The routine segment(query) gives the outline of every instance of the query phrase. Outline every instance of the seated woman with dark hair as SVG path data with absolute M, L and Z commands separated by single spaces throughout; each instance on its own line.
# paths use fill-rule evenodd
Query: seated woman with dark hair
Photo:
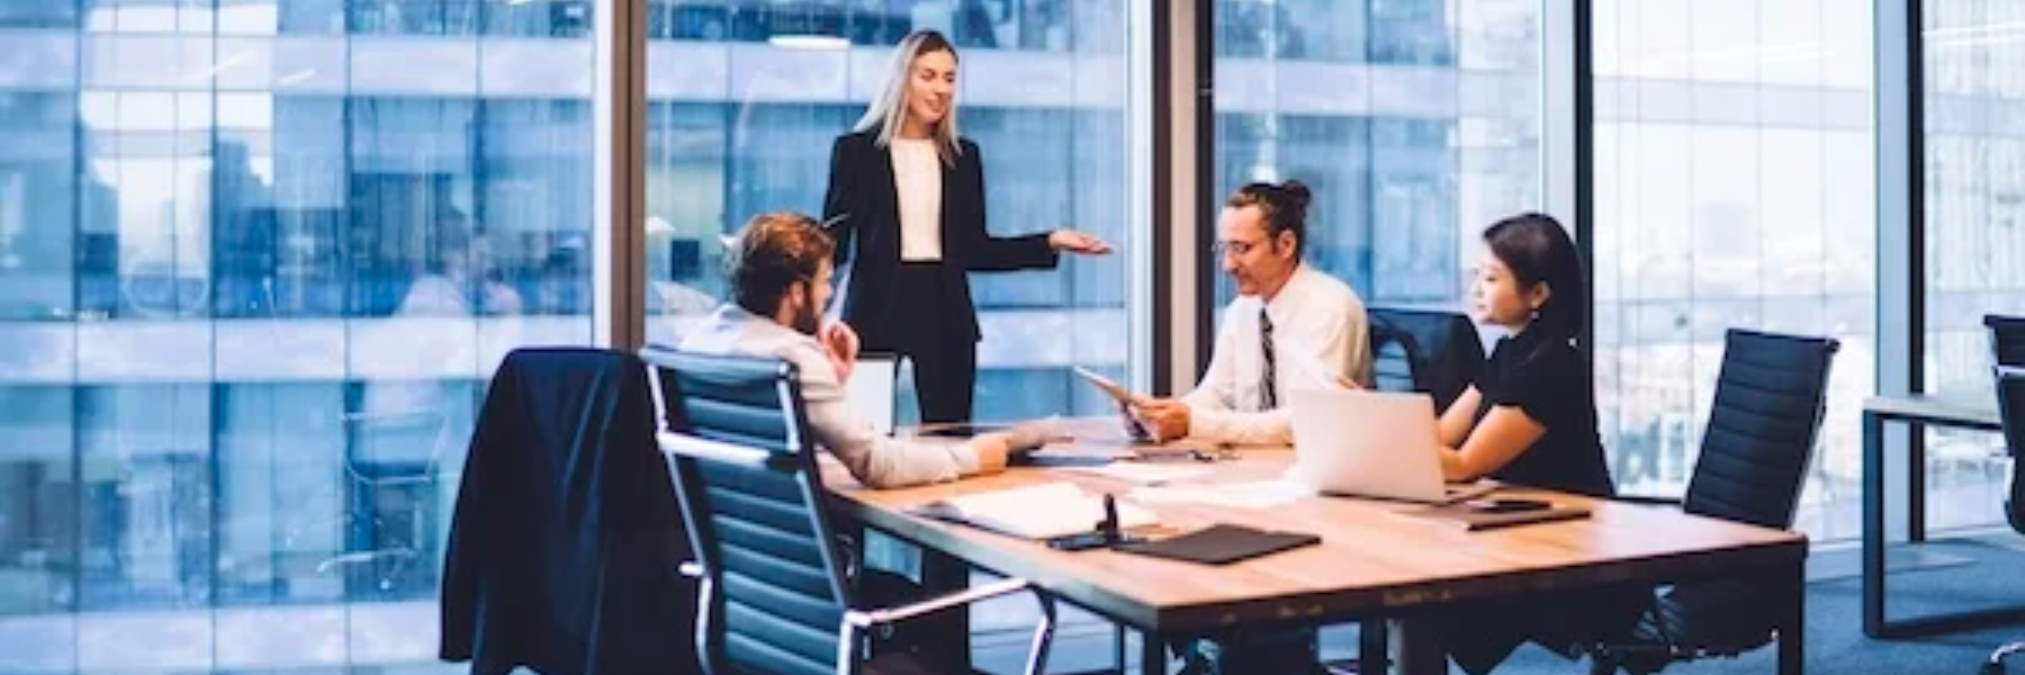
M 1457 482 L 1489 477 L 1502 482 L 1606 498 L 1616 495 L 1599 436 L 1594 387 L 1589 361 L 1573 341 L 1582 332 L 1588 300 L 1582 259 L 1564 228 L 1550 216 L 1529 213 L 1504 219 L 1483 232 L 1485 248 L 1471 292 L 1472 314 L 1481 323 L 1506 329 L 1480 378 L 1449 407 L 1439 420 L 1440 457 L 1445 478 Z M 1436 625 L 1454 661 L 1469 673 L 1486 673 L 1528 639 L 1572 658 L 1574 649 L 1594 638 L 1629 626 L 1644 604 L 1638 591 L 1604 590 L 1551 602 L 1493 601 L 1458 609 Z
M 1480 261 L 1470 300 L 1477 321 L 1505 329 L 1507 335 L 1499 340 L 1480 379 L 1452 403 L 1439 422 L 1442 467 L 1447 480 L 1465 481 L 1487 476 L 1506 482 L 1603 497 L 1615 496 L 1598 432 L 1594 387 L 1588 361 L 1573 342 L 1583 327 L 1587 302 L 1583 264 L 1574 245 L 1558 222 L 1546 215 L 1526 214 L 1502 220 L 1484 231 L 1485 253 Z

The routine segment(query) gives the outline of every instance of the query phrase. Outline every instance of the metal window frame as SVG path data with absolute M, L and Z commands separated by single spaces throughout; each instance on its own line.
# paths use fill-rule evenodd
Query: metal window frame
M 1172 392 L 1193 387 L 1209 361 L 1214 293 L 1213 266 L 1205 244 L 1214 221 L 1214 172 L 1208 164 L 1214 159 L 1213 9 L 1210 0 L 1171 2 L 1152 0 L 1149 4 L 1147 51 L 1139 55 L 1150 79 L 1151 109 L 1145 117 L 1152 141 L 1148 154 L 1151 184 L 1146 193 L 1150 206 L 1150 274 L 1155 289 L 1148 307 L 1153 336 L 1150 352 L 1152 391 Z
M 646 88 L 647 0 L 608 0 L 595 7 L 593 38 L 596 71 L 593 95 L 594 137 L 593 160 L 593 212 L 596 231 L 593 238 L 593 345 L 629 351 L 644 345 L 647 316 L 645 262 L 647 92 Z
M 1923 0 L 1875 3 L 1874 12 L 1874 65 L 1872 73 L 1876 190 L 1876 250 L 1875 363 L 1877 392 L 1882 395 L 1909 395 L 1924 391 L 1926 338 L 1924 115 Z M 1925 466 L 1914 466 L 1910 459 L 1923 455 L 1924 434 L 1904 428 L 1888 428 L 1885 438 L 1885 478 L 1888 537 L 1903 537 L 1911 541 L 1925 540 Z
M 1541 3 L 1541 118 L 1543 123 L 1540 158 L 1543 196 L 1547 212 L 1558 217 L 1571 232 L 1583 260 L 1595 260 L 1594 181 L 1594 145 L 1593 10 L 1589 2 L 1546 2 Z M 1582 352 L 1590 359 L 1593 373 L 1595 354 L 1595 264 L 1584 265 L 1585 283 L 1590 290 L 1590 316 L 1577 340 Z

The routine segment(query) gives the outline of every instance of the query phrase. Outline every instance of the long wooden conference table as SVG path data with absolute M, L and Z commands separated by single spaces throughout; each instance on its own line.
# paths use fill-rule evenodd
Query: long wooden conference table
M 908 509 L 940 499 L 1050 482 L 1073 482 L 1086 492 L 1128 495 L 1138 486 L 1126 480 L 1053 468 L 1015 467 L 1001 474 L 907 490 L 862 489 L 835 461 L 825 461 L 824 480 L 836 496 L 836 515 L 921 546 L 925 554 L 1028 580 L 1055 596 L 1141 633 L 1141 672 L 1167 673 L 1166 643 L 1178 638 L 1368 620 L 1388 621 L 1393 672 L 1414 675 L 1448 673 L 1442 648 L 1417 623 L 1430 611 L 1468 600 L 1529 595 L 1549 601 L 1558 593 L 1625 582 L 1658 583 L 1695 579 L 1751 577 L 1789 583 L 1796 597 L 1787 615 L 1779 618 L 1778 673 L 1803 673 L 1805 536 L 1685 514 L 1676 508 L 1607 501 L 1556 493 L 1502 487 L 1498 493 L 1585 505 L 1593 512 L 1586 519 L 1468 532 L 1452 523 L 1394 514 L 1413 505 L 1360 499 L 1309 496 L 1262 508 L 1212 503 L 1165 503 L 1144 505 L 1158 515 L 1162 528 L 1180 531 L 1220 523 L 1317 534 L 1321 544 L 1218 567 L 1103 550 L 1063 552 L 1036 542 L 909 514 Z M 1294 459 L 1291 449 L 1240 449 L 1227 461 L 1192 464 L 1207 471 L 1178 484 L 1204 488 L 1272 479 L 1284 473 Z M 1076 420 L 1073 442 L 1051 444 L 1046 453 L 1116 455 L 1130 446 L 1115 420 Z

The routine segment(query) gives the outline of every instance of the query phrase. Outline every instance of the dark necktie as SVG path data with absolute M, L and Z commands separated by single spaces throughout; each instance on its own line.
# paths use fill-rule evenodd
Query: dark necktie
M 1273 324 L 1268 313 L 1263 308 L 1260 313 L 1260 331 L 1263 354 L 1263 364 L 1260 388 L 1260 411 L 1268 411 L 1277 409 L 1276 374 L 1276 355 Z

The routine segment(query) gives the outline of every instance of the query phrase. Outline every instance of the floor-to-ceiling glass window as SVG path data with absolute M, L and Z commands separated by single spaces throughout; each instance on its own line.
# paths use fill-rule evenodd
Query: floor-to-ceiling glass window
M 0 672 L 65 674 L 430 668 L 436 655 L 436 593 L 443 542 L 475 406 L 502 354 L 519 345 L 588 343 L 592 195 L 589 0 L 0 0 Z
M 1984 315 L 2025 316 L 2025 107 L 2025 6 L 1967 0 L 1929 0 L 1923 4 L 1925 145 L 1926 328 L 1924 361 L 1926 390 L 1944 395 L 1992 396 L 1992 355 Z M 1928 434 L 1929 523 L 1935 527 L 2000 524 L 2010 468 L 2000 440 L 1991 434 L 1935 430 Z
M 1874 390 L 1874 211 L 1870 107 L 1871 3 L 1867 0 L 1603 0 L 1593 4 L 1595 224 L 1586 234 L 1594 245 L 1598 401 L 1615 479 L 1629 492 L 1679 494 L 1694 465 L 1722 354 L 1723 332 L 1732 327 L 1835 337 L 1843 343 L 1834 365 L 1818 460 L 1803 494 L 1798 525 L 1820 539 L 1855 537 L 1860 465 L 1857 416 L 1864 397 Z
M 1126 56 L 1125 0 L 883 0 L 853 3 L 679 2 L 652 0 L 648 7 L 647 301 L 649 342 L 672 343 L 724 297 L 724 238 L 759 212 L 787 209 L 821 216 L 832 139 L 852 128 L 879 87 L 892 47 L 911 30 L 938 29 L 950 37 L 961 55 L 958 91 L 962 132 L 979 144 L 984 163 L 988 227 L 1002 236 L 1070 227 L 1122 244 L 1127 234 L 1127 91 Z M 982 330 L 975 412 L 980 419 L 1007 419 L 1102 411 L 1099 392 L 1070 376 L 1070 366 L 1082 366 L 1123 376 L 1128 366 L 1126 255 L 1097 258 L 1065 255 L 1056 271 L 972 275 Z M 902 411 L 913 410 L 911 389 L 902 392 Z
M 983 158 L 988 229 L 1009 236 L 1066 227 L 1087 231 L 1117 245 L 1127 242 L 1129 200 L 1146 198 L 1128 189 L 1128 87 L 1149 86 L 1126 77 L 1127 0 L 874 0 L 866 2 L 648 1 L 646 193 L 647 339 L 671 345 L 726 297 L 723 269 L 727 237 L 755 214 L 786 209 L 821 216 L 833 139 L 853 127 L 882 83 L 891 49 L 910 31 L 935 28 L 951 38 L 960 55 L 957 101 L 963 134 L 978 143 Z M 1058 270 L 972 275 L 970 282 L 982 329 L 975 407 L 978 419 L 1002 420 L 1105 412 L 1102 394 L 1070 374 L 1075 365 L 1123 378 L 1146 357 L 1129 353 L 1127 311 L 1151 311 L 1129 305 L 1128 250 L 1106 257 L 1064 256 Z M 975 633 L 1017 632 L 1032 624 L 1029 604 L 990 603 L 972 611 Z M 917 419 L 911 381 L 902 377 L 898 407 L 902 424 Z M 1102 630 L 1072 611 L 1063 636 Z M 874 542 L 874 563 L 905 566 L 905 562 Z M 984 662 L 1014 653 L 979 647 Z
M 1217 204 L 1245 182 L 1299 180 L 1313 189 L 1307 262 L 1348 282 L 1370 306 L 1461 307 L 1480 231 L 1501 216 L 1541 208 L 1540 7 L 1535 0 L 1369 0 L 1361 2 L 1219 0 L 1213 4 L 1215 71 L 1214 199 Z M 1235 288 L 1215 267 L 1218 306 L 1230 301 Z

